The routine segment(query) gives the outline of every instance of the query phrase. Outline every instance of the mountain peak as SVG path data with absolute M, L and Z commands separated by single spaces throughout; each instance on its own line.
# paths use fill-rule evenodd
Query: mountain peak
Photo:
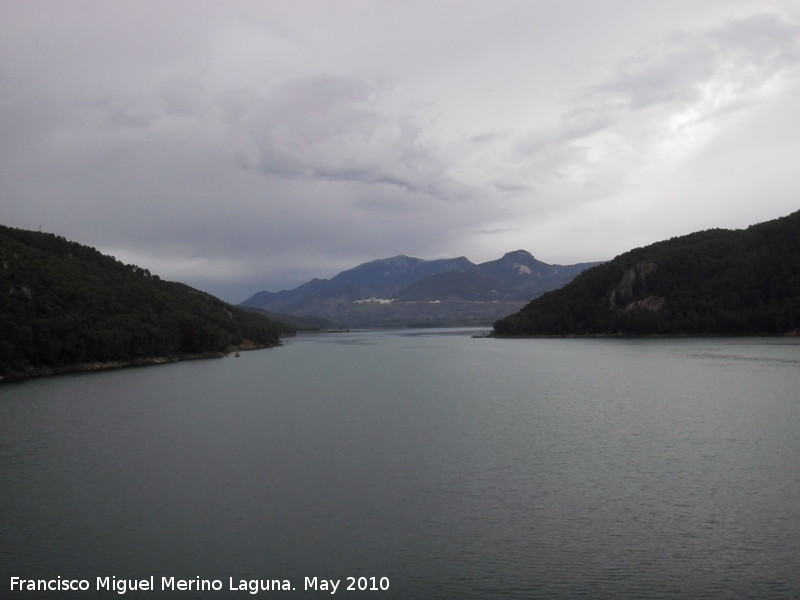
M 520 249 L 515 251 L 508 252 L 503 255 L 502 259 L 536 259 L 532 254 L 525 250 Z

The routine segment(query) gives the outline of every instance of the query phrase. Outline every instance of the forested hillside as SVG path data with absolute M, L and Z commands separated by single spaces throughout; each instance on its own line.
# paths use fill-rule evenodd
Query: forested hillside
M 275 346 L 287 328 L 258 315 L 230 305 L 208 294 L 179 283 L 164 281 L 135 265 L 125 265 L 93 249 L 51 234 L 16 229 L 0 226 L 0 378 L 12 378 L 63 370 L 85 363 L 129 362 L 158 357 L 172 357 L 222 352 L 238 345 Z
M 585 271 L 563 288 L 550 292 L 531 302 L 520 311 L 497 321 L 494 326 L 496 335 L 664 334 L 782 334 L 799 331 L 800 325 L 800 215 L 800 210 L 786 217 L 752 226 L 745 230 L 709 230 L 671 239 L 627 252 L 604 264 Z

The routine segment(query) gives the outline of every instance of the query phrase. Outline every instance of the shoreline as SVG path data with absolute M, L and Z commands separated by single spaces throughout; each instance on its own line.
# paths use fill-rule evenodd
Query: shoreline
M 230 347 L 224 351 L 157 357 L 145 357 L 127 360 L 102 361 L 55 366 L 32 368 L 23 372 L 0 376 L 0 385 L 6 382 L 15 382 L 58 375 L 99 372 L 111 370 L 154 366 L 186 361 L 223 358 L 235 353 L 280 347 L 282 342 L 274 345 L 266 344 L 258 344 L 245 339 L 242 344 Z
M 611 338 L 628 339 L 673 339 L 696 338 L 705 338 L 709 339 L 718 338 L 795 338 L 800 337 L 800 331 L 795 330 L 785 333 L 687 333 L 663 334 L 601 333 L 571 334 L 498 334 L 493 331 L 485 336 L 474 336 L 483 338 L 498 339 L 589 339 L 596 338 L 607 339 Z

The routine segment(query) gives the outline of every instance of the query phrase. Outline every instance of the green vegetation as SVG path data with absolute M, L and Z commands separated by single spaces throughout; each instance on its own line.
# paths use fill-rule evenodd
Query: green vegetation
M 279 344 L 279 335 L 291 332 L 288 327 L 228 304 L 208 294 L 179 283 L 164 281 L 135 265 L 125 265 L 93 249 L 54 235 L 0 226 L 0 378 L 16 378 L 75 368 L 88 363 L 134 363 L 156 358 L 172 358 L 223 352 L 241 345 L 267 347 Z
M 544 294 L 519 311 L 494 323 L 496 335 L 592 335 L 596 334 L 673 335 L 776 334 L 797 333 L 800 326 L 800 215 L 799 211 L 788 216 L 737 231 L 715 229 L 672 239 L 629 251 L 610 262 L 585 271 L 564 288 Z

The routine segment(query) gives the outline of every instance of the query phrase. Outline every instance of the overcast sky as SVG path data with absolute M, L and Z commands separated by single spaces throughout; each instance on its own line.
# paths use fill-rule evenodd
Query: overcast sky
M 740 228 L 800 209 L 800 4 L 795 0 L 113 0 L 0 0 L 0 224 L 53 232 L 237 303 L 259 290 L 289 289 L 315 276 L 326 277 L 368 260 L 404 254 L 430 259 L 463 256 L 480 263 L 523 248 L 545 262 L 563 264 L 611 258 L 633 247 L 711 227 Z

